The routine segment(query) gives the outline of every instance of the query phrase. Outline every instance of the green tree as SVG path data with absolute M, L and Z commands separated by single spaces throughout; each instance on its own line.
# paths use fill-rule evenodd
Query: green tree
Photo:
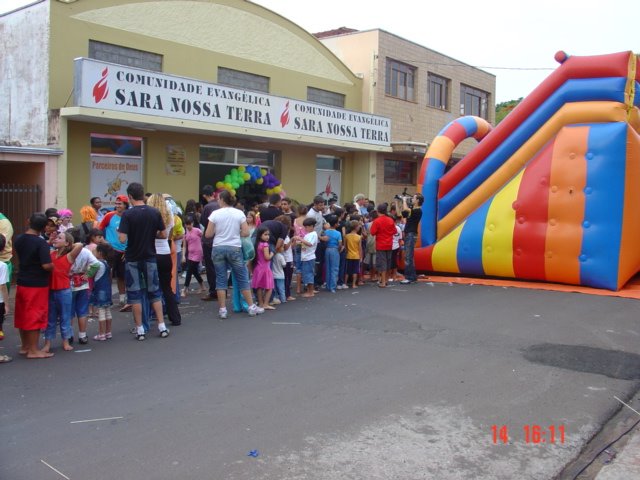
M 500 123 L 523 99 L 521 96 L 519 99 L 498 103 L 496 106 L 496 125 Z

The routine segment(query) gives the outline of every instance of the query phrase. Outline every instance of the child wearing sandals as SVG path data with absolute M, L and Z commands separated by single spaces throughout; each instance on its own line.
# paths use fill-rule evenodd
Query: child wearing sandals
M 255 257 L 253 261 L 253 275 L 251 281 L 251 287 L 257 290 L 258 307 L 264 308 L 266 310 L 275 310 L 275 307 L 268 305 L 274 285 L 274 279 L 270 264 L 273 256 L 269 246 L 269 240 L 270 232 L 265 226 L 260 226 L 256 229 L 255 242 Z
M 301 256 L 301 263 L 302 283 L 305 287 L 306 291 L 300 296 L 309 298 L 314 296 L 314 282 L 315 252 L 319 241 L 317 233 L 315 231 L 316 220 L 313 218 L 305 218 L 303 223 L 306 233 L 304 237 L 297 235 L 294 237 L 294 241 L 302 245 Z
M 71 281 L 72 301 L 71 319 L 72 325 L 74 317 L 77 317 L 78 327 L 78 340 L 79 344 L 88 344 L 87 329 L 87 322 L 89 314 L 90 280 L 98 271 L 100 264 L 89 249 L 85 247 L 80 252 L 76 258 L 70 272 Z M 66 231 L 73 236 L 75 242 L 81 242 L 83 236 L 80 227 L 75 227 Z
M 113 250 L 109 244 L 105 243 L 99 243 L 95 250 L 95 255 L 101 265 L 94 279 L 94 284 L 91 296 L 90 303 L 96 309 L 99 322 L 99 333 L 92 338 L 97 341 L 104 341 L 112 338 L 111 326 L 112 322 L 111 308 L 112 304 L 111 269 L 108 261 Z
M 51 350 L 51 342 L 56 336 L 56 328 L 59 323 L 63 343 L 63 350 L 68 351 L 74 350 L 69 341 L 73 336 L 71 324 L 72 297 L 70 271 L 76 258 L 84 246 L 82 243 L 73 243 L 73 236 L 67 232 L 57 234 L 53 242 L 54 250 L 51 254 L 53 269 L 50 279 L 48 323 L 45 332 L 45 343 L 42 350 L 47 353 Z

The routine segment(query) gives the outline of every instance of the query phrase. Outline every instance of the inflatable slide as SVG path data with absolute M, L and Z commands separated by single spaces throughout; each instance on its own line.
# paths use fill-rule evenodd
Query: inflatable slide
M 494 129 L 484 120 L 476 117 L 463 117 L 452 122 L 441 131 L 427 151 L 420 170 L 418 188 L 425 198 L 415 261 L 417 270 L 536 280 L 618 290 L 640 270 L 640 115 L 639 60 L 632 52 L 586 57 L 570 56 L 558 51 L 555 58 L 561 65 Z M 457 144 L 471 136 L 480 141 L 477 146 L 446 174 L 445 166 Z

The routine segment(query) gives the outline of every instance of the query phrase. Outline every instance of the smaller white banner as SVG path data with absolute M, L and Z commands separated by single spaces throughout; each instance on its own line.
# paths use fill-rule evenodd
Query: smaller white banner
M 123 194 L 126 195 L 126 189 L 129 184 L 133 182 L 142 183 L 142 159 L 138 157 L 129 158 L 125 157 L 112 157 L 108 156 L 92 155 L 90 161 L 91 197 L 97 196 L 101 198 L 103 202 L 103 206 L 110 209 L 114 208 L 116 196 Z

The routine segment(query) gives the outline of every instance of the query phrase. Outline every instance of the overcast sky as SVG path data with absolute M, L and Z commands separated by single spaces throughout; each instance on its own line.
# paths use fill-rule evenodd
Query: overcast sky
M 338 28 L 344 26 L 361 30 L 380 28 L 471 65 L 483 68 L 497 76 L 496 102 L 500 102 L 526 96 L 558 65 L 552 58 L 557 50 L 563 50 L 572 55 L 590 55 L 632 50 L 640 54 L 640 0 L 510 0 L 451 0 L 447 1 L 401 0 L 253 0 L 257 3 L 287 18 L 312 33 Z M 31 3 L 31 0 L 0 0 L 0 13 L 11 9 L 16 5 Z

